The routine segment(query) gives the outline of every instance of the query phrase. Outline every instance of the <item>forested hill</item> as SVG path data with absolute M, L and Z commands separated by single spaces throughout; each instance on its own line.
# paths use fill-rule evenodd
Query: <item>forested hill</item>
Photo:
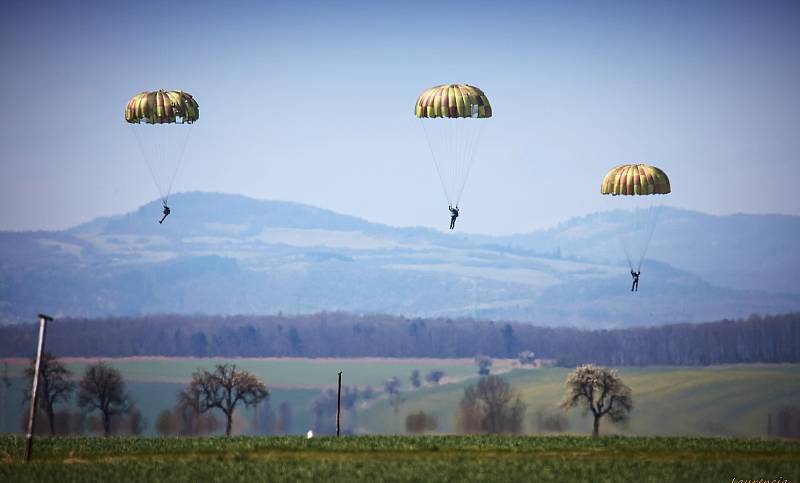
M 411 317 L 469 317 L 487 320 L 513 320 L 547 326 L 621 327 L 745 317 L 752 313 L 786 313 L 800 310 L 800 251 L 795 249 L 800 238 L 800 217 L 769 215 L 712 216 L 668 207 L 660 216 L 637 294 L 630 294 L 630 275 L 614 234 L 624 224 L 625 212 L 607 212 L 570 220 L 552 230 L 510 237 L 489 237 L 411 227 L 401 228 L 374 223 L 307 205 L 211 193 L 183 193 L 170 198 L 174 213 L 160 226 L 160 203 L 154 202 L 126 214 L 96 220 L 62 232 L 0 232 L 0 322 L 22 321 L 43 310 L 56 317 L 138 316 L 156 313 L 200 314 L 306 314 L 328 311 L 389 314 Z
M 472 357 L 480 354 L 500 358 L 510 358 L 525 350 L 533 350 L 538 358 L 554 359 L 567 366 L 588 362 L 612 365 L 700 365 L 734 363 L 800 363 L 800 313 L 706 323 L 591 331 L 571 328 L 536 327 L 527 324 L 445 319 L 412 319 L 382 315 L 359 316 L 342 313 L 321 313 L 301 316 L 241 316 L 233 317 L 181 316 L 99 319 L 60 319 L 52 323 L 48 331 L 47 348 L 58 356 L 107 357 L 147 356 L 242 357 L 419 357 L 454 358 Z M 38 323 L 0 327 L 0 357 L 30 357 L 35 349 Z

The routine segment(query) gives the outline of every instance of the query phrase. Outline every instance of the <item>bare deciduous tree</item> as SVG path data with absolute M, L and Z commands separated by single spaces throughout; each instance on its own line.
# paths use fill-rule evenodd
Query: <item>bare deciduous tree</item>
M 535 426 L 538 433 L 551 432 L 555 432 L 560 433 L 566 431 L 569 427 L 569 421 L 563 412 L 550 413 L 539 407 L 531 421 Z
M 594 415 L 593 436 L 599 436 L 599 425 L 601 418 L 608 415 L 612 423 L 619 424 L 626 422 L 633 407 L 631 389 L 624 383 L 616 370 L 591 364 L 587 364 L 578 367 L 569 374 L 566 381 L 566 392 L 565 397 L 561 404 L 562 408 L 567 409 L 577 406 L 583 407 L 584 414 L 590 411 Z
M 165 409 L 159 414 L 155 424 L 155 429 L 159 434 L 164 435 L 196 436 L 212 433 L 218 429 L 219 423 L 215 417 L 210 413 L 201 414 L 196 406 L 189 401 L 182 399 L 184 392 L 180 391 L 176 403 L 173 409 Z
M 3 373 L 0 379 L 0 407 L 6 408 L 5 402 L 6 400 L 6 393 L 12 384 L 8 376 L 8 368 L 7 363 L 3 362 Z M 0 411 L 0 428 L 5 428 L 6 411 Z
M 67 369 L 49 352 L 45 352 L 42 356 L 39 378 L 39 389 L 38 402 L 39 408 L 43 410 L 47 416 L 51 435 L 55 435 L 55 411 L 54 406 L 60 402 L 68 402 L 75 387 L 75 383 L 67 379 L 73 374 Z M 24 370 L 29 383 L 28 388 L 33 380 L 35 373 L 35 356 L 31 361 L 30 366 Z M 24 392 L 24 401 L 30 401 L 31 395 L 27 388 Z
M 369 401 L 375 397 L 375 391 L 371 385 L 367 385 L 366 387 L 359 392 L 359 398 L 365 401 Z
M 268 397 L 269 393 L 265 384 L 254 375 L 246 371 L 237 370 L 236 365 L 226 364 L 217 364 L 213 373 L 205 370 L 193 373 L 193 377 L 187 389 L 179 394 L 179 401 L 186 405 L 196 409 L 199 414 L 215 408 L 223 412 L 226 418 L 226 435 L 230 436 L 234 411 L 240 402 L 247 406 L 256 406 Z
M 278 411 L 278 422 L 277 426 L 278 430 L 282 433 L 287 433 L 291 432 L 292 426 L 292 413 L 291 408 L 288 403 L 285 401 L 280 404 Z
M 507 381 L 500 376 L 490 375 L 481 378 L 476 385 L 467 386 L 460 404 L 457 422 L 458 429 L 466 433 L 519 433 L 522 429 L 522 425 L 526 407 L 517 392 L 513 390 Z
M 12 384 L 9 377 L 8 376 L 8 366 L 6 362 L 4 362 L 3 365 L 3 374 L 1 380 L 4 388 L 9 388 Z
M 518 360 L 521 365 L 531 365 L 535 364 L 535 353 L 529 350 L 525 350 L 518 353 Z
M 330 388 L 323 390 L 314 400 L 312 404 L 314 416 L 314 432 L 319 435 L 328 434 L 335 434 L 336 430 L 335 423 L 335 417 L 337 409 L 337 390 Z M 355 406 L 360 396 L 356 386 L 348 386 L 346 385 L 341 387 L 341 393 L 342 427 L 345 434 L 352 433 L 352 428 L 349 427 L 355 414 Z
M 398 427 L 398 418 L 400 407 L 404 400 L 401 395 L 400 390 L 401 385 L 400 380 L 395 376 L 384 381 L 384 391 L 387 395 L 391 406 L 393 407 L 395 419 L 395 426 Z
M 160 412 L 156 420 L 155 425 L 155 430 L 159 435 L 164 436 L 174 435 L 177 431 L 174 422 L 173 412 L 168 409 L 165 409 Z
M 421 385 L 420 373 L 418 369 L 414 369 L 411 374 L 410 379 L 411 385 L 413 389 L 418 389 Z
M 484 376 L 489 376 L 492 364 L 492 359 L 486 356 L 481 355 L 475 357 L 474 361 L 478 368 L 479 375 Z
M 440 370 L 432 370 L 426 375 L 425 379 L 429 384 L 434 385 L 438 384 L 444 375 L 444 372 Z
M 130 396 L 126 389 L 126 384 L 120 372 L 116 369 L 102 362 L 94 364 L 90 364 L 86 369 L 83 377 L 79 384 L 78 405 L 87 412 L 100 411 L 102 418 L 102 427 L 105 436 L 109 436 L 111 428 L 111 417 L 128 413 L 132 407 Z
M 405 425 L 406 423 L 406 431 L 415 434 L 420 434 L 428 431 L 432 431 L 436 429 L 438 425 L 437 418 L 420 410 L 419 412 L 407 415 Z

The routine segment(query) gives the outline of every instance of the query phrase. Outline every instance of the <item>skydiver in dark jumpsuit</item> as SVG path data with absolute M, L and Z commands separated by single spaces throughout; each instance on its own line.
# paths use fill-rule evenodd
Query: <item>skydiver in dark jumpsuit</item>
M 631 275 L 633 279 L 631 291 L 635 291 L 638 292 L 638 288 L 640 271 L 635 272 L 631 269 Z
M 163 209 L 163 216 L 159 222 L 159 224 L 162 224 L 165 219 L 171 212 L 170 208 L 164 202 Z
M 450 229 L 453 230 L 455 225 L 456 220 L 459 215 L 459 209 L 457 205 L 454 209 L 451 204 L 450 206 L 449 204 L 449 210 L 451 213 L 451 218 Z

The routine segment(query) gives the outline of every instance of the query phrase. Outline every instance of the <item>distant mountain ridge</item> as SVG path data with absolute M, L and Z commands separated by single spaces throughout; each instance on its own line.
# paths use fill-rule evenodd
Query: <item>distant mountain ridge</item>
M 800 217 L 774 214 L 739 214 L 720 216 L 673 208 L 663 207 L 648 252 L 648 258 L 666 262 L 675 267 L 694 272 L 713 284 L 732 288 L 800 293 Z M 514 245 L 540 251 L 558 250 L 572 256 L 588 257 L 594 260 L 619 260 L 619 250 L 613 230 L 622 212 L 602 212 L 571 219 L 552 229 L 509 237 Z
M 623 215 L 611 211 L 572 219 L 550 230 L 504 237 L 444 233 L 427 228 L 395 228 L 299 203 L 256 200 L 241 196 L 209 193 L 185 193 L 172 196 L 173 213 L 162 226 L 157 223 L 161 205 L 155 201 L 127 214 L 97 219 L 67 230 L 52 232 L 0 232 L 0 317 L 11 322 L 41 311 L 79 317 L 165 313 L 244 314 L 307 313 L 325 310 L 417 316 L 473 317 L 524 321 L 538 324 L 607 327 L 707 320 L 800 310 L 800 254 L 794 248 L 800 234 L 800 217 L 769 215 L 738 215 L 719 217 L 665 207 L 644 268 L 639 294 L 628 293 L 630 279 L 612 233 Z

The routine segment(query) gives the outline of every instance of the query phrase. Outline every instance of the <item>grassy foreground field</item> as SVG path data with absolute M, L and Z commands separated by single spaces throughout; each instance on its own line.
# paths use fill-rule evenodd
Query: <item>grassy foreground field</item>
M 497 436 L 360 436 L 340 438 L 252 437 L 189 439 L 167 438 L 44 438 L 36 442 L 33 465 L 20 462 L 24 440 L 19 437 L 0 437 L 0 481 L 57 481 L 61 483 L 76 481 L 171 481 L 361 481 L 505 481 L 617 481 L 658 482 L 685 481 L 723 482 L 759 479 L 797 482 L 800 477 L 800 442 L 735 439 L 611 437 L 593 438 L 569 436 L 548 437 Z

